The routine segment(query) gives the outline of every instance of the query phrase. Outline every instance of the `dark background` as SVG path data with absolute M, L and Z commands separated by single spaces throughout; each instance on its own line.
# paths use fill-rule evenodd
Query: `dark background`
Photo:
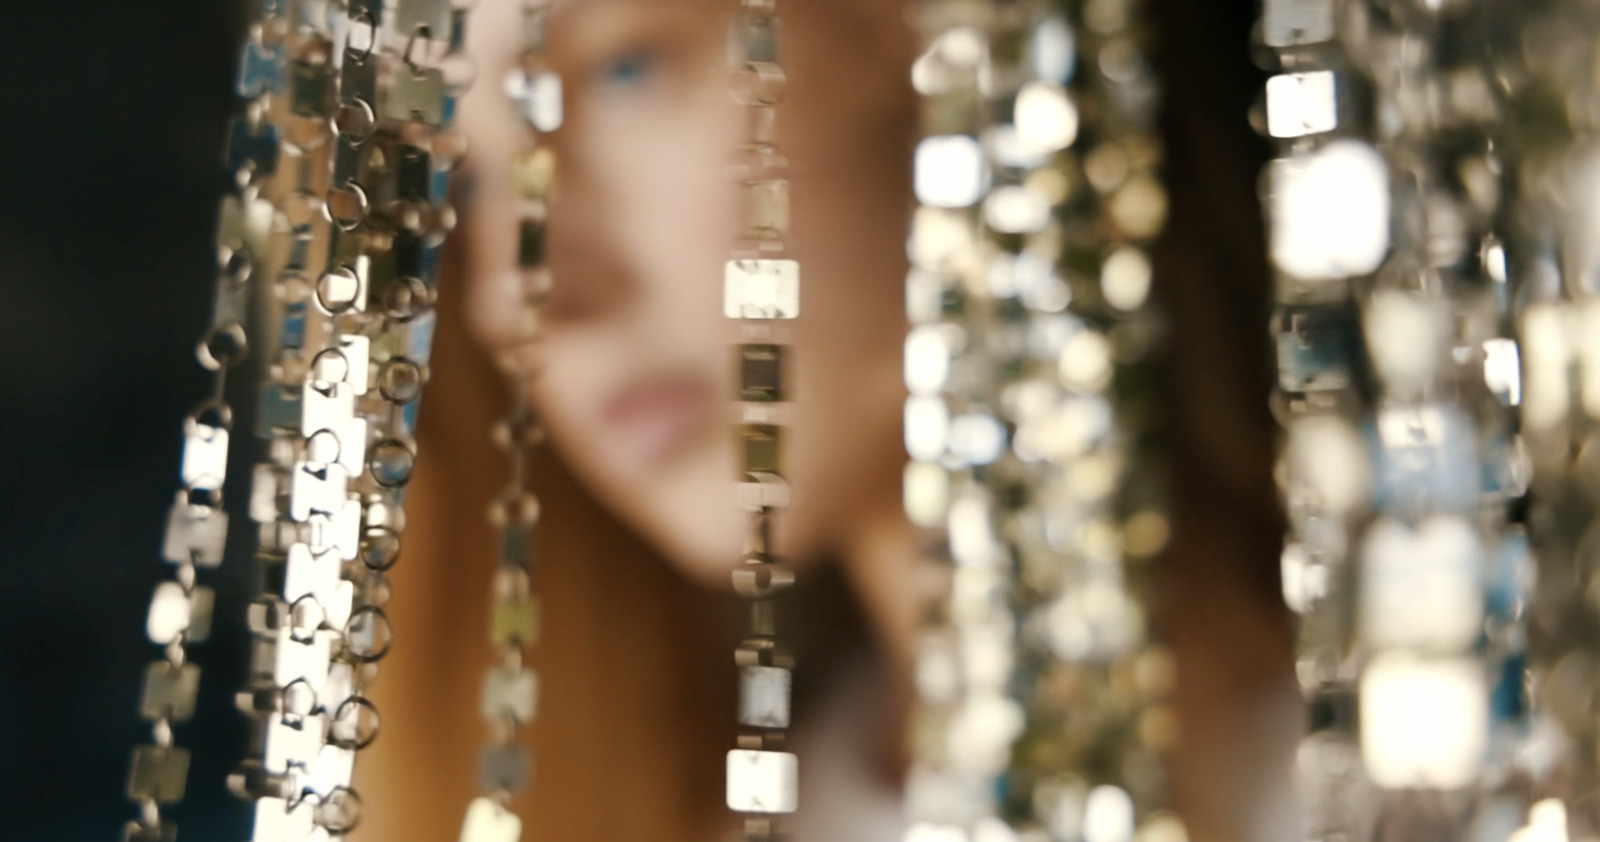
M 230 83 L 246 15 L 245 0 L 88 0 L 70 4 L 4 0 L 0 24 L 0 548 L 0 842 L 115 842 L 135 809 L 123 792 L 130 748 L 150 737 L 136 710 L 142 670 L 160 652 L 143 635 L 150 589 L 172 573 L 159 554 L 167 509 L 177 488 L 182 418 L 210 389 L 192 351 L 208 320 L 213 292 L 213 229 L 222 183 L 220 157 L 226 123 L 236 107 Z M 1263 77 L 1248 61 L 1256 0 L 1154 0 L 1164 78 L 1172 223 L 1157 257 L 1157 292 L 1175 318 L 1168 382 L 1167 440 L 1174 490 L 1174 584 L 1199 597 L 1221 581 L 1242 584 L 1250 605 L 1277 606 L 1276 553 L 1282 531 L 1270 478 L 1272 425 L 1264 400 L 1272 378 L 1266 338 L 1268 286 L 1253 179 L 1268 150 L 1244 120 Z M 247 806 L 225 792 L 225 776 L 244 753 L 245 721 L 231 701 L 244 679 L 244 605 L 252 585 L 250 523 L 243 510 L 254 449 L 246 375 L 228 390 L 239 411 L 227 491 L 235 525 L 227 564 L 200 577 L 217 592 L 215 632 L 192 653 L 204 670 L 198 715 L 178 730 L 178 744 L 197 748 L 186 800 L 172 811 L 185 842 L 239 842 L 247 836 Z M 1261 665 L 1287 664 L 1287 627 L 1269 619 L 1258 657 L 1192 636 L 1192 656 L 1216 663 L 1231 684 L 1282 678 Z M 1175 631 L 1215 624 L 1230 603 L 1203 597 L 1182 602 L 1170 621 Z M 1183 715 L 1226 733 L 1221 696 L 1196 687 Z
M 121 842 L 121 824 L 137 813 L 124 791 L 130 749 L 151 737 L 137 711 L 143 668 L 161 653 L 144 635 L 144 615 L 153 586 L 173 571 L 159 556 L 166 515 L 177 489 L 182 420 L 211 387 L 192 350 L 210 319 L 214 224 L 223 185 L 220 156 L 227 121 L 236 107 L 231 88 L 234 53 L 244 34 L 245 2 L 91 0 L 70 4 L 5 0 L 0 3 L 0 409 L 0 841 Z M 224 781 L 246 746 L 245 721 L 231 703 L 245 676 L 243 614 L 251 579 L 249 521 L 240 507 L 248 494 L 250 427 L 238 423 L 227 492 L 235 526 L 228 564 L 199 578 L 217 590 L 216 631 L 192 652 L 203 670 L 199 713 L 177 731 L 179 744 L 196 748 L 186 801 L 172 811 L 185 842 L 238 842 L 248 836 L 246 805 L 226 793 Z M 230 399 L 247 402 L 249 388 L 230 388 Z

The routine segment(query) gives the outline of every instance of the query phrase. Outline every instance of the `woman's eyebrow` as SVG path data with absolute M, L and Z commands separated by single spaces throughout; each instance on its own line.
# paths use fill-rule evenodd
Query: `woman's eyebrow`
M 560 31 L 560 39 L 552 41 L 552 48 L 580 54 L 619 34 L 633 35 L 656 30 L 659 25 L 666 23 L 681 23 L 691 19 L 698 27 L 706 24 L 695 9 L 700 6 L 721 8 L 720 4 L 709 3 L 704 0 L 555 0 L 551 8 L 547 29 Z

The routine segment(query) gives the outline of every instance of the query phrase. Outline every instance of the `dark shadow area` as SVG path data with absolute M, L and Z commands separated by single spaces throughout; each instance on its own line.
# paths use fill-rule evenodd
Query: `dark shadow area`
M 138 698 L 145 664 L 160 653 L 145 637 L 145 612 L 153 586 L 173 573 L 160 554 L 166 514 L 177 488 L 182 419 L 205 395 L 211 383 L 192 352 L 209 318 L 214 289 L 211 245 L 222 184 L 223 131 L 235 105 L 231 90 L 233 53 L 243 34 L 244 4 L 169 0 L 134 3 L 91 1 L 78 4 L 8 3 L 0 40 L 0 301 L 0 466 L 0 805 L 0 837 L 10 842 L 112 842 L 137 809 L 124 794 L 131 748 L 150 739 L 149 725 L 138 717 Z M 227 793 L 224 780 L 245 749 L 245 721 L 231 703 L 245 676 L 244 602 L 250 584 L 249 455 L 236 446 L 226 496 L 236 524 L 226 565 L 200 575 L 217 593 L 215 632 L 192 652 L 203 671 L 198 715 L 177 730 L 179 745 L 197 747 L 186 801 L 172 811 L 184 840 L 239 840 L 246 836 L 246 806 Z M 242 375 L 230 385 L 229 396 L 247 419 L 250 390 Z

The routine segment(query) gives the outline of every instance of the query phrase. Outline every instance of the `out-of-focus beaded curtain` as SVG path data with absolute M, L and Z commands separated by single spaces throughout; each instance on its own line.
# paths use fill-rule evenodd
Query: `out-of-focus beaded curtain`
M 92 0 L 74 6 L 10 3 L 0 35 L 0 105 L 8 116 L 0 177 L 0 381 L 7 474 L 0 526 L 0 739 L 0 783 L 6 793 L 1 837 L 23 841 L 114 838 L 131 810 L 124 793 L 128 752 L 149 730 L 134 714 L 150 645 L 140 633 L 151 587 L 171 574 L 158 554 L 180 455 L 182 419 L 207 392 L 208 374 L 194 364 L 194 342 L 208 323 L 215 285 L 214 236 L 227 122 L 237 104 L 232 88 L 247 4 L 169 0 L 139 5 Z M 1266 472 L 1265 358 L 1257 347 L 1265 289 L 1259 261 L 1252 179 L 1264 150 L 1240 119 L 1261 83 L 1245 48 L 1257 5 L 1251 0 L 1203 3 L 1153 1 L 1160 72 L 1192 81 L 1162 106 L 1167 149 L 1173 232 L 1155 252 L 1157 295 L 1190 317 L 1175 326 L 1168 384 L 1180 384 L 1168 421 L 1173 456 L 1174 587 L 1203 595 L 1228 583 L 1264 602 L 1276 591 L 1271 565 L 1261 566 L 1276 540 Z M 207 575 L 217 594 L 213 637 L 194 653 L 207 675 L 185 744 L 222 748 L 196 753 L 186 800 L 173 813 L 186 838 L 245 838 L 249 805 L 226 792 L 224 779 L 243 754 L 247 721 L 232 704 L 245 678 L 245 605 L 255 585 L 246 547 L 235 547 L 229 563 Z M 230 476 L 243 479 L 260 454 L 242 433 L 231 453 Z M 230 379 L 230 399 L 245 419 L 255 411 L 248 377 Z M 1241 519 L 1195 543 L 1197 525 L 1223 508 Z M 1232 723 L 1224 698 L 1201 705 L 1200 723 Z M 1205 622 L 1196 602 L 1177 608 L 1176 631 Z M 1261 656 L 1211 650 L 1202 642 L 1198 651 L 1260 666 Z M 1200 837 L 1219 820 L 1202 812 L 1190 830 Z M 248 523 L 244 494 L 231 499 L 239 523 Z

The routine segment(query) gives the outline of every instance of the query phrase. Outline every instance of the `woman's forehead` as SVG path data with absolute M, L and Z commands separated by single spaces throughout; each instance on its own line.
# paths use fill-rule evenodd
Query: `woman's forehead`
M 596 29 L 646 19 L 659 19 L 665 15 L 701 20 L 707 26 L 721 26 L 722 17 L 716 13 L 731 14 L 738 6 L 731 0 L 549 0 L 546 4 L 550 13 L 547 24 L 552 40 L 563 48 L 582 48 Z M 523 8 L 528 0 L 481 0 L 470 19 L 477 51 L 481 54 L 513 54 L 521 50 Z
M 559 23 L 567 19 L 593 14 L 631 13 L 692 8 L 698 11 L 714 10 L 734 11 L 738 5 L 731 0 L 551 0 L 550 5 L 553 21 Z M 510 0 L 515 3 L 521 0 Z

